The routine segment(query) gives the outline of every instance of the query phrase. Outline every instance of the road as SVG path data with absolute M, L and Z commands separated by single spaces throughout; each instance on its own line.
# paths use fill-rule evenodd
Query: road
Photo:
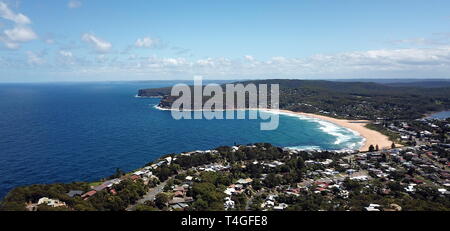
M 139 204 L 143 204 L 147 201 L 152 201 L 154 200 L 156 195 L 162 192 L 168 181 L 168 179 L 157 186 L 153 188 L 150 188 L 148 192 L 144 195 L 142 199 L 138 200 L 136 204 L 132 205 L 131 205 L 125 210 L 128 211 L 134 211 L 137 205 Z

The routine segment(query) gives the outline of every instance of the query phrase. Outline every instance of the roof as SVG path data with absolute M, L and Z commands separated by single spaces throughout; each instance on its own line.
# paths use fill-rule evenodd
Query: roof
M 169 204 L 171 205 L 175 204 L 182 203 L 186 202 L 185 198 L 174 197 L 170 202 L 169 200 Z
M 183 196 L 185 194 L 181 191 L 176 191 L 174 194 L 175 197 Z
M 185 191 L 185 188 L 182 186 L 178 186 L 174 188 L 173 191 Z
M 253 180 L 250 178 L 246 178 L 248 179 L 239 179 L 237 182 L 237 183 L 242 184 L 247 184 L 252 182 Z
M 106 188 L 107 188 L 107 185 L 102 185 L 104 184 L 97 186 L 93 188 L 95 191 L 101 191 Z
M 136 175 L 132 175 L 130 178 L 133 180 L 141 179 L 140 178 L 140 176 Z
M 73 197 L 78 195 L 82 195 L 83 193 L 83 191 L 77 190 L 70 190 L 67 194 L 68 196 Z
M 94 190 L 92 190 L 82 195 L 82 197 L 90 197 L 96 194 L 98 192 Z

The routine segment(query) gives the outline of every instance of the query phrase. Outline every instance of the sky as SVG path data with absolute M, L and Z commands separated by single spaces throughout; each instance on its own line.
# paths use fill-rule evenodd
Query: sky
M 371 1 L 349 0 L 297 0 L 293 1 L 237 0 L 218 1 L 206 0 L 166 0 L 162 1 L 142 0 L 125 1 L 112 0 L 0 0 L 0 82 L 155 80 L 189 79 L 199 75 L 207 79 L 225 79 L 297 78 L 301 79 L 396 78 L 450 78 L 450 0 L 383 0 Z

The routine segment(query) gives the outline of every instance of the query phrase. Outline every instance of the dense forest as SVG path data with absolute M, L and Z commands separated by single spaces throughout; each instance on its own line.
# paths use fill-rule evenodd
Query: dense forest
M 332 117 L 354 119 L 371 119 L 369 120 L 382 119 L 392 120 L 399 119 L 416 119 L 422 117 L 428 113 L 450 109 L 450 86 L 443 84 L 443 87 L 439 87 L 429 84 L 421 87 L 411 84 L 407 85 L 395 84 L 388 85 L 369 82 L 345 82 L 310 80 L 259 80 L 257 81 L 249 81 L 237 82 L 245 85 L 250 83 L 259 84 L 279 84 L 280 88 L 280 109 L 328 115 Z M 140 89 L 138 95 L 142 97 L 162 97 L 160 106 L 168 108 L 177 97 L 170 96 L 171 88 L 161 88 L 157 89 Z M 209 98 L 204 97 L 203 103 Z

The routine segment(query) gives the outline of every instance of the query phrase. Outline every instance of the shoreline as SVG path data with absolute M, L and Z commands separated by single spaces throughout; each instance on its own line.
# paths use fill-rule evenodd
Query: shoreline
M 290 110 L 262 108 L 264 109 L 231 109 L 233 110 L 258 110 L 267 112 L 272 113 L 282 113 L 289 116 L 303 116 L 324 121 L 329 122 L 338 126 L 346 128 L 356 133 L 364 138 L 363 145 L 357 149 L 361 152 L 368 152 L 370 145 L 376 146 L 377 145 L 379 146 L 379 150 L 391 148 L 392 141 L 386 136 L 377 131 L 364 127 L 371 121 L 367 120 L 353 120 L 337 119 L 332 117 L 321 115 L 309 113 L 289 111 Z M 173 109 L 162 108 L 157 105 L 153 106 L 159 110 L 170 111 Z M 396 147 L 400 147 L 402 145 L 396 144 Z M 230 109 L 226 109 L 222 111 L 230 110 Z
M 391 149 L 392 140 L 391 142 L 388 137 L 384 135 L 377 131 L 368 128 L 364 126 L 371 122 L 368 120 L 353 120 L 337 119 L 332 117 L 321 115 L 309 113 L 299 112 L 295 112 L 287 110 L 281 110 L 264 109 L 262 110 L 281 112 L 287 114 L 304 116 L 329 122 L 334 124 L 348 129 L 357 133 L 364 138 L 363 144 L 358 150 L 361 152 L 368 152 L 370 145 L 374 146 L 378 145 L 380 150 L 385 149 Z M 396 144 L 397 147 L 401 145 Z

